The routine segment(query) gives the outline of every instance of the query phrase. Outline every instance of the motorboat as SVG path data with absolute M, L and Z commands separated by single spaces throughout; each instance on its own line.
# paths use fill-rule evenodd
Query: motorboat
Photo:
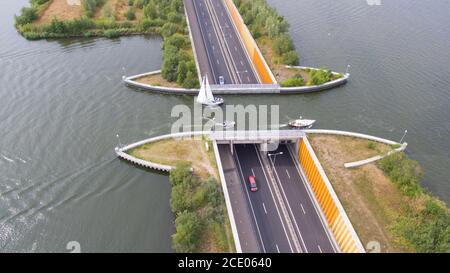
M 316 121 L 317 120 L 303 119 L 300 115 L 299 119 L 295 119 L 289 120 L 288 125 L 291 127 L 301 129 L 308 129 L 312 127 Z

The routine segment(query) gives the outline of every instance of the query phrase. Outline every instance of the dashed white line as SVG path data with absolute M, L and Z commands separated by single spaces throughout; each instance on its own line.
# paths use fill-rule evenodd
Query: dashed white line
M 291 177 L 287 169 L 286 168 L 286 173 L 289 179 L 291 179 Z
M 300 204 L 302 210 L 305 215 L 306 213 L 302 204 Z
M 264 202 L 262 203 L 265 214 L 267 214 L 267 212 Z
M 256 176 L 254 172 L 253 168 L 251 168 L 252 173 L 255 178 Z
M 323 253 L 321 248 L 319 244 L 318 246 L 318 250 L 319 248 L 320 253 Z
M 280 251 L 278 245 L 277 244 L 275 245 L 278 253 L 280 253 Z

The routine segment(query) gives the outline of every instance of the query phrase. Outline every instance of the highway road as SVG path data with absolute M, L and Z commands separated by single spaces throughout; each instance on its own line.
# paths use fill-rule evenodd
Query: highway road
M 329 235 L 326 228 L 326 223 L 322 222 L 319 211 L 314 205 L 313 198 L 310 194 L 297 166 L 292 154 L 286 145 L 280 145 L 278 149 L 266 155 L 260 152 L 257 145 L 249 144 L 235 144 L 235 160 L 241 176 L 242 187 L 245 193 L 250 211 L 249 217 L 253 218 L 255 229 L 259 243 L 263 248 L 264 252 L 296 252 L 295 241 L 299 242 L 300 252 L 311 253 L 332 253 L 336 252 L 333 244 L 333 240 Z M 251 174 L 257 178 L 258 192 L 249 192 L 248 178 Z M 291 224 L 295 235 L 290 234 L 288 226 L 288 219 Z M 279 190 L 279 196 L 275 193 L 273 182 Z M 282 206 L 287 208 L 283 214 Z
M 207 74 L 211 84 L 219 84 L 219 76 L 223 76 L 226 84 L 255 84 L 259 83 L 259 79 L 237 32 L 226 7 L 222 0 L 184 0 L 186 11 L 190 24 L 190 29 L 193 40 L 200 72 L 203 75 Z
M 332 241 L 326 230 L 326 224 L 322 222 L 318 211 L 314 205 L 312 196 L 306 186 L 306 182 L 301 177 L 299 169 L 294 160 L 293 155 L 286 145 L 280 145 L 277 150 L 267 154 L 268 159 L 275 174 L 276 181 L 280 187 L 285 204 L 287 205 L 290 216 L 293 220 L 296 232 L 301 241 L 304 252 L 313 253 L 331 253 L 336 252 L 333 246 Z
M 241 184 L 247 198 L 246 200 L 250 208 L 250 217 L 254 219 L 256 228 L 254 231 L 259 239 L 259 242 L 264 252 L 271 253 L 291 253 L 295 251 L 292 239 L 287 229 L 285 220 L 282 214 L 277 200 L 274 195 L 273 190 L 270 186 L 266 172 L 260 159 L 255 145 L 251 144 L 244 145 L 239 144 L 234 146 L 235 152 L 235 156 L 241 178 Z M 250 192 L 248 185 L 248 177 L 252 175 L 256 177 L 258 188 L 258 192 Z

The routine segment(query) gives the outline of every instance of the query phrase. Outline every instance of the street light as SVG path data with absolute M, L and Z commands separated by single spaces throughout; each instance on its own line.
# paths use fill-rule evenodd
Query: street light
M 117 140 L 118 138 L 119 146 L 119 147 L 123 147 L 122 146 L 120 139 L 119 134 L 116 134 Z
M 402 142 L 406 135 L 408 131 L 406 129 L 399 143 L 403 144 L 402 143 Z
M 275 165 L 276 157 L 278 155 L 283 155 L 283 152 L 280 152 L 276 153 L 272 153 L 274 154 L 268 153 L 269 158 L 270 156 L 274 156 L 273 165 Z

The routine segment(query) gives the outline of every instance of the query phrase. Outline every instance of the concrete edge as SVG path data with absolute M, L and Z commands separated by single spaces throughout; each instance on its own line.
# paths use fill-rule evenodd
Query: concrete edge
M 331 196 L 344 222 L 347 226 L 357 247 L 362 254 L 366 252 L 358 236 L 341 203 L 334 190 L 334 189 L 316 155 L 306 136 L 304 139 L 306 147 L 309 151 L 312 158 L 319 172 L 322 177 Z
M 216 159 L 217 165 L 219 171 L 219 175 L 225 200 L 226 205 L 228 213 L 227 213 L 229 218 L 233 236 L 235 246 L 237 254 L 238 253 L 242 253 L 242 249 L 240 241 L 238 234 L 237 227 L 233 211 L 231 205 L 231 201 L 229 195 L 228 189 L 226 183 L 222 165 L 219 153 L 217 142 L 213 139 L 213 146 Z
M 398 148 L 388 152 L 387 154 L 383 155 L 379 155 L 363 160 L 353 162 L 345 163 L 344 166 L 346 168 L 352 168 L 357 167 L 374 162 L 375 162 L 384 158 L 395 153 L 401 152 L 405 150 L 408 144 L 405 142 Z
M 262 88 L 265 86 L 255 87 L 245 87 L 239 88 L 217 89 L 213 90 L 215 94 L 222 95 L 235 95 L 280 94 L 298 94 L 322 91 L 337 87 L 346 83 L 348 79 L 348 73 L 342 78 L 316 86 L 286 87 L 280 87 L 277 85 L 266 85 L 271 88 Z M 134 88 L 167 94 L 182 95 L 191 95 L 195 96 L 198 95 L 199 89 L 191 89 L 157 86 L 137 82 L 136 79 L 142 77 L 161 73 L 160 69 L 155 71 L 149 72 L 131 76 L 123 76 L 122 79 L 125 84 Z
M 140 166 L 160 171 L 169 172 L 175 167 L 156 163 L 140 159 L 130 155 L 125 152 L 129 150 L 142 145 L 166 139 L 173 138 L 193 137 L 204 136 L 210 136 L 210 132 L 201 131 L 197 132 L 186 132 L 162 135 L 150 138 L 127 145 L 121 148 L 116 146 L 115 151 L 118 157 Z M 227 209 L 227 214 L 229 218 L 235 247 L 237 253 L 242 253 L 242 250 L 237 230 L 236 222 L 234 216 L 228 191 L 226 184 L 217 144 L 218 143 L 213 139 L 213 146 L 221 184 Z

